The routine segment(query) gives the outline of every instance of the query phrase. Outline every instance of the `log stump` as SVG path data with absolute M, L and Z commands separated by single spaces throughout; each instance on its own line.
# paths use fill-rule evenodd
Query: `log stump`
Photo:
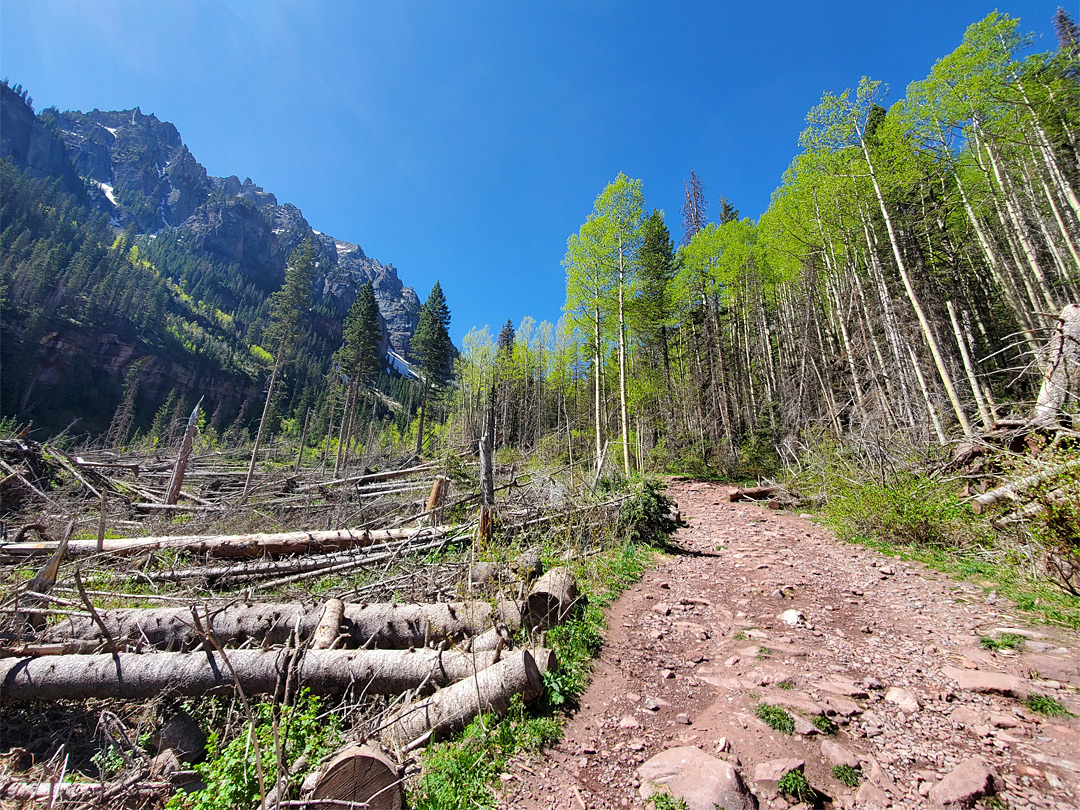
M 398 767 L 382 752 L 370 746 L 358 745 L 343 749 L 325 766 L 317 779 L 314 790 L 309 798 L 317 800 L 333 800 L 363 804 L 373 810 L 401 810 L 403 803 L 403 794 Z

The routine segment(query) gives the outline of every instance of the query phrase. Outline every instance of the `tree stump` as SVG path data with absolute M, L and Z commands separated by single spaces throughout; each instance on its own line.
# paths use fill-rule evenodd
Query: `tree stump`
M 343 749 L 325 766 L 317 779 L 315 787 L 310 799 L 321 800 L 333 800 L 363 804 L 372 810 L 401 810 L 403 803 L 403 795 L 398 767 L 382 752 L 370 746 L 360 745 Z
M 537 579 L 528 597 L 525 611 L 528 626 L 546 629 L 562 622 L 577 606 L 577 589 L 575 580 L 568 568 L 558 567 L 551 570 Z

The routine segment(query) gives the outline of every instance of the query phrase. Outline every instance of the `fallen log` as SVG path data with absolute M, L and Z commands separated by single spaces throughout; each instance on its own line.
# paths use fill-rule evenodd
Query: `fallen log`
M 1019 494 L 1025 490 L 1044 483 L 1055 478 L 1073 468 L 1080 467 L 1080 459 L 1074 460 L 1004 484 L 975 497 L 969 502 L 971 509 L 975 514 L 982 514 L 986 507 L 992 505 L 1004 498 L 1017 498 Z
M 308 484 L 298 487 L 297 491 L 301 492 L 328 487 L 346 484 L 354 484 L 358 487 L 368 483 L 385 481 L 430 471 L 436 467 L 439 462 L 428 462 L 423 464 L 409 468 L 379 473 L 370 473 L 358 476 L 354 476 Z
M 21 807 L 28 803 L 47 803 L 51 806 L 58 802 L 66 802 L 104 806 L 103 801 L 116 801 L 115 806 L 123 806 L 125 800 L 138 798 L 143 800 L 155 796 L 165 796 L 174 789 L 173 783 L 148 781 L 126 782 L 120 784 L 93 782 L 30 782 L 11 779 L 0 780 L 0 800 L 19 802 Z
M 316 551 L 341 550 L 366 546 L 399 539 L 410 539 L 422 536 L 438 536 L 445 533 L 451 527 L 440 526 L 418 529 L 408 529 L 301 531 L 287 533 L 210 536 L 166 536 L 135 538 L 105 539 L 102 549 L 103 553 L 134 554 L 166 548 L 224 558 L 239 558 L 259 556 L 266 554 L 295 554 Z M 53 553 L 56 543 L 8 543 L 0 545 L 0 555 L 25 557 Z M 96 539 L 70 542 L 67 552 L 69 556 L 87 556 L 98 552 Z
M 306 799 L 339 802 L 346 806 L 351 803 L 373 810 L 400 810 L 404 801 L 400 769 L 382 752 L 368 745 L 354 745 L 341 750 L 322 769 L 316 779 L 314 790 Z
M 556 668 L 555 653 L 546 649 L 512 652 L 503 660 L 427 698 L 415 702 L 399 711 L 380 731 L 380 737 L 402 750 L 413 750 L 447 735 L 461 730 L 481 712 L 493 712 L 501 716 L 507 713 L 513 696 L 520 694 L 527 703 L 543 695 L 543 673 Z
M 341 643 L 354 648 L 366 645 L 378 648 L 401 649 L 427 646 L 430 642 L 447 641 L 451 643 L 478 636 L 498 626 L 504 626 L 514 633 L 521 625 L 521 609 L 517 603 L 509 601 L 493 604 L 483 601 L 433 604 L 360 603 L 342 604 L 341 617 L 334 629 L 333 639 L 342 638 Z M 314 638 L 325 610 L 323 605 L 255 603 L 233 605 L 207 612 L 200 609 L 198 618 L 204 632 L 212 632 L 219 643 L 229 646 L 251 642 L 261 645 L 286 644 L 295 630 L 301 639 Z M 202 640 L 203 634 L 197 631 L 190 606 L 99 611 L 99 616 L 107 632 L 117 644 L 132 650 L 151 648 L 166 651 L 190 650 Z M 101 627 L 90 618 L 74 617 L 51 627 L 47 639 L 84 652 L 96 651 L 107 639 Z
M 560 623 L 578 606 L 576 581 L 568 568 L 559 567 L 550 570 L 537 579 L 527 598 L 525 614 L 528 627 L 538 627 L 545 629 Z
M 1080 305 L 1068 304 L 1062 310 L 1053 335 L 1044 350 L 1040 362 L 1044 376 L 1030 422 L 1033 427 L 1054 427 L 1071 421 L 1066 415 L 1067 405 L 1075 403 L 1080 394 Z
M 141 700 L 162 696 L 185 697 L 232 692 L 238 684 L 246 695 L 274 693 L 287 676 L 294 677 L 314 694 L 339 694 L 353 688 L 366 694 L 399 695 L 410 690 L 443 688 L 490 665 L 496 659 L 494 653 L 483 652 L 472 654 L 425 649 L 401 651 L 379 650 L 311 650 L 281 649 L 268 651 L 247 649 L 229 651 L 227 657 L 220 652 L 76 655 L 0 659 L 0 701 L 116 699 Z M 299 654 L 295 675 L 288 674 Z
M 729 488 L 727 491 L 729 502 L 736 502 L 744 499 L 755 500 L 768 497 L 780 490 L 780 487 L 775 485 L 767 485 L 769 486 L 741 487 Z

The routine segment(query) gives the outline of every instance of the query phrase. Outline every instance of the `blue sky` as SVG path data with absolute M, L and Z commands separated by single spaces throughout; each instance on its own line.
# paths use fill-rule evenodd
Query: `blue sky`
M 692 168 L 703 181 L 714 215 L 723 194 L 746 216 L 759 217 L 795 153 L 806 113 L 826 90 L 839 91 L 868 75 L 891 84 L 893 99 L 959 43 L 966 27 L 996 8 L 1021 20 L 1041 51 L 1055 48 L 1051 19 L 1059 0 L 856 2 L 532 2 L 497 1 L 169 2 L 4 0 L 0 8 L 0 74 L 27 87 L 38 109 L 126 109 L 136 106 L 176 125 L 195 157 L 213 174 L 247 177 L 300 208 L 314 228 L 362 245 L 368 254 L 394 266 L 423 299 L 438 278 L 447 294 L 455 343 L 472 327 L 558 318 L 564 298 L 563 256 L 567 238 L 585 220 L 598 193 L 620 171 L 643 180 L 647 206 L 664 209 L 675 239 L 679 239 L 684 184 Z M 1076 0 L 1064 6 L 1080 17 Z

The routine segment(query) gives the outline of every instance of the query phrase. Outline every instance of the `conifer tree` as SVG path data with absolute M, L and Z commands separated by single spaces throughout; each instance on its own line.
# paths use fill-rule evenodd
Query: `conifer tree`
M 432 385 L 443 381 L 449 376 L 453 349 L 448 332 L 450 313 L 440 283 L 436 281 L 419 314 L 418 324 L 411 342 L 411 350 L 420 367 L 422 379 L 422 389 L 416 451 L 417 455 L 422 455 L 427 404 Z
M 314 271 L 317 265 L 315 250 L 309 236 L 290 256 L 282 287 L 270 296 L 271 325 L 266 334 L 276 345 L 276 352 L 263 409 L 245 482 L 244 497 L 249 492 L 259 449 L 274 397 L 275 387 L 288 355 L 299 337 L 304 314 L 310 306 Z

